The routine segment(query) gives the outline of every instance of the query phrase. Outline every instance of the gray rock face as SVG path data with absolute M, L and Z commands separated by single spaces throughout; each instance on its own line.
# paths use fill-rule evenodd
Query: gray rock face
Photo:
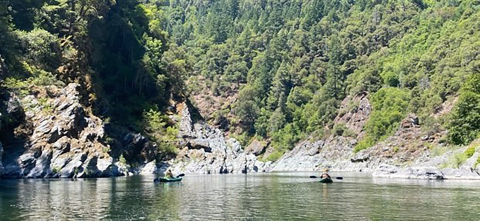
M 269 143 L 262 141 L 255 140 L 248 146 L 247 146 L 245 151 L 248 153 L 254 154 L 256 156 L 260 155 L 264 153 L 265 153 L 267 146 L 268 148 Z
M 448 179 L 463 179 L 476 180 L 480 180 L 480 176 L 478 172 L 472 168 L 463 168 L 459 169 L 443 169 L 442 172 L 443 173 L 445 178 Z
M 221 131 L 204 123 L 197 123 L 193 124 L 187 107 L 180 111 L 182 114 L 180 122 L 180 137 L 184 138 L 185 147 L 179 152 L 176 159 L 165 162 L 172 167 L 175 173 L 195 173 L 208 174 L 231 173 L 265 172 L 268 165 L 257 160 L 255 155 L 242 150 L 241 145 L 234 139 L 227 139 Z
M 152 161 L 144 165 L 143 168 L 140 169 L 139 174 L 153 174 L 157 173 L 157 169 L 156 162 L 155 160 L 153 161 Z
M 158 149 L 157 144 L 150 141 L 142 135 L 138 133 L 127 133 L 123 138 L 124 153 L 124 157 L 128 159 L 134 159 L 137 161 L 145 163 L 155 160 L 158 153 Z
M 397 168 L 393 166 L 387 165 L 382 165 L 373 173 L 373 177 L 380 178 L 390 178 L 413 179 L 433 179 L 440 180 L 445 179 L 444 174 L 439 169 L 432 167 L 433 168 L 423 167 L 415 167 L 401 168 Z
M 104 152 L 111 148 L 103 143 L 104 130 L 102 120 L 87 113 L 80 103 L 78 84 L 72 83 L 62 89 L 51 87 L 46 88 L 49 97 L 47 103 L 51 108 L 50 112 L 42 111 L 37 98 L 29 95 L 17 104 L 13 101 L 9 108 L 13 112 L 18 112 L 17 109 L 22 109 L 21 106 L 26 107 L 25 121 L 33 123 L 32 133 L 23 147 L 8 148 L 19 153 L 10 153 L 8 159 L 4 161 L 5 170 L 3 176 L 18 178 L 69 177 L 91 177 L 114 176 L 122 175 L 110 156 Z

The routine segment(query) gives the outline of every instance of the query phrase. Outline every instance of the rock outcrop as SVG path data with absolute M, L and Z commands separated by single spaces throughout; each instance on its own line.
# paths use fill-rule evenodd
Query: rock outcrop
M 434 167 L 415 167 L 399 168 L 394 166 L 388 165 L 380 165 L 377 169 L 372 175 L 377 178 L 390 178 L 413 179 L 432 179 L 441 180 L 446 179 L 444 175 L 438 168 Z
M 338 116 L 334 121 L 337 124 L 343 124 L 351 134 L 355 134 L 355 136 L 337 136 L 333 134 L 324 140 L 316 140 L 313 136 L 305 141 L 301 142 L 294 147 L 292 151 L 288 152 L 277 161 L 270 166 L 269 171 L 309 171 L 322 170 L 327 167 L 337 170 L 356 171 L 360 171 L 366 166 L 359 166 L 358 163 L 363 164 L 369 159 L 368 154 L 356 157 L 353 152 L 353 148 L 364 135 L 362 129 L 369 117 L 371 110 L 371 106 L 366 95 L 361 95 L 352 99 L 348 97 L 342 104 L 341 110 L 345 113 Z
M 90 114 L 80 103 L 78 84 L 73 83 L 60 90 L 54 86 L 39 88 L 36 94 L 27 96 L 20 101 L 21 105 L 16 105 L 17 102 L 11 102 L 12 113 L 22 112 L 25 116 L 25 123 L 15 130 L 16 135 L 24 134 L 27 138 L 24 142 L 11 144 L 5 147 L 4 162 L 4 177 L 17 178 L 70 177 L 99 177 L 121 175 L 117 166 L 108 153 L 110 147 L 103 142 L 104 134 L 104 125 L 101 119 Z M 24 110 L 20 110 L 23 106 Z
M 460 156 L 466 151 L 467 147 L 454 149 L 447 149 L 440 141 L 446 132 L 442 131 L 425 133 L 420 126 L 418 117 L 411 114 L 401 121 L 397 130 L 392 136 L 370 148 L 354 153 L 353 148 L 364 136 L 363 128 L 368 120 L 371 110 L 371 106 L 366 96 L 362 95 L 354 98 L 349 97 L 344 100 L 340 110 L 341 114 L 334 120 L 335 124 L 343 124 L 351 132 L 340 135 L 331 135 L 322 141 L 312 137 L 298 144 L 294 148 L 268 167 L 266 171 L 317 171 L 326 168 L 339 171 L 357 171 L 372 172 L 374 177 L 383 178 L 428 179 L 480 179 L 479 173 L 480 165 L 476 164 L 480 155 L 477 151 L 468 159 L 456 168 L 440 169 L 448 167 L 450 161 L 456 156 Z M 440 154 L 434 153 L 433 146 L 446 150 Z
M 184 147 L 179 151 L 176 158 L 165 163 L 173 167 L 175 172 L 196 173 L 208 174 L 231 173 L 265 172 L 270 163 L 264 163 L 257 160 L 254 154 L 243 151 L 239 142 L 232 138 L 226 138 L 223 132 L 218 129 L 201 122 L 193 122 L 189 111 L 187 105 L 179 105 L 180 110 L 177 112 L 181 113 L 179 138 L 183 140 Z

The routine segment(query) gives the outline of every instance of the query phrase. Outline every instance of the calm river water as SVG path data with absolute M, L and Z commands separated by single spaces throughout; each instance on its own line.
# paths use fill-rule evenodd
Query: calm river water
M 0 220 L 95 220 L 99 219 L 106 220 L 480 220 L 480 181 L 435 181 L 375 179 L 366 174 L 346 173 L 332 173 L 333 176 L 343 176 L 344 180 L 337 180 L 332 184 L 323 184 L 309 178 L 314 173 L 270 173 L 251 175 L 187 175 L 181 183 L 173 184 L 154 184 L 152 176 L 141 176 L 95 179 L 81 179 L 74 181 L 60 179 L 38 180 L 0 180 Z

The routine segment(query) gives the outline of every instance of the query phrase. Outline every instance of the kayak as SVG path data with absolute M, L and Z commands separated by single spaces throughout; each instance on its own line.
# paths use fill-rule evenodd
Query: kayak
M 322 179 L 318 182 L 325 183 L 333 183 L 333 180 L 330 178 L 324 178 L 326 179 Z
M 179 177 L 180 178 L 158 178 L 154 180 L 157 182 L 178 182 L 182 181 L 183 178 Z

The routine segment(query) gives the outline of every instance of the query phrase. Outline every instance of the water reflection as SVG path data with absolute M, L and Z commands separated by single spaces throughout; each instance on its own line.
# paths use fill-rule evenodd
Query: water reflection
M 285 220 L 297 219 L 316 220 L 387 220 L 438 219 L 442 220 L 475 219 L 480 212 L 477 203 L 480 199 L 480 182 L 408 180 L 374 179 L 364 174 L 334 174 L 338 176 L 344 176 L 345 180 L 335 180 L 333 184 L 322 184 L 316 179 L 310 179 L 308 173 L 279 173 L 275 174 L 239 175 L 189 175 L 180 183 L 154 184 L 152 176 L 140 176 L 106 179 L 88 179 L 75 181 L 65 180 L 0 180 L 0 220 L 69 220 L 73 219 L 140 220 L 215 220 L 236 219 Z

